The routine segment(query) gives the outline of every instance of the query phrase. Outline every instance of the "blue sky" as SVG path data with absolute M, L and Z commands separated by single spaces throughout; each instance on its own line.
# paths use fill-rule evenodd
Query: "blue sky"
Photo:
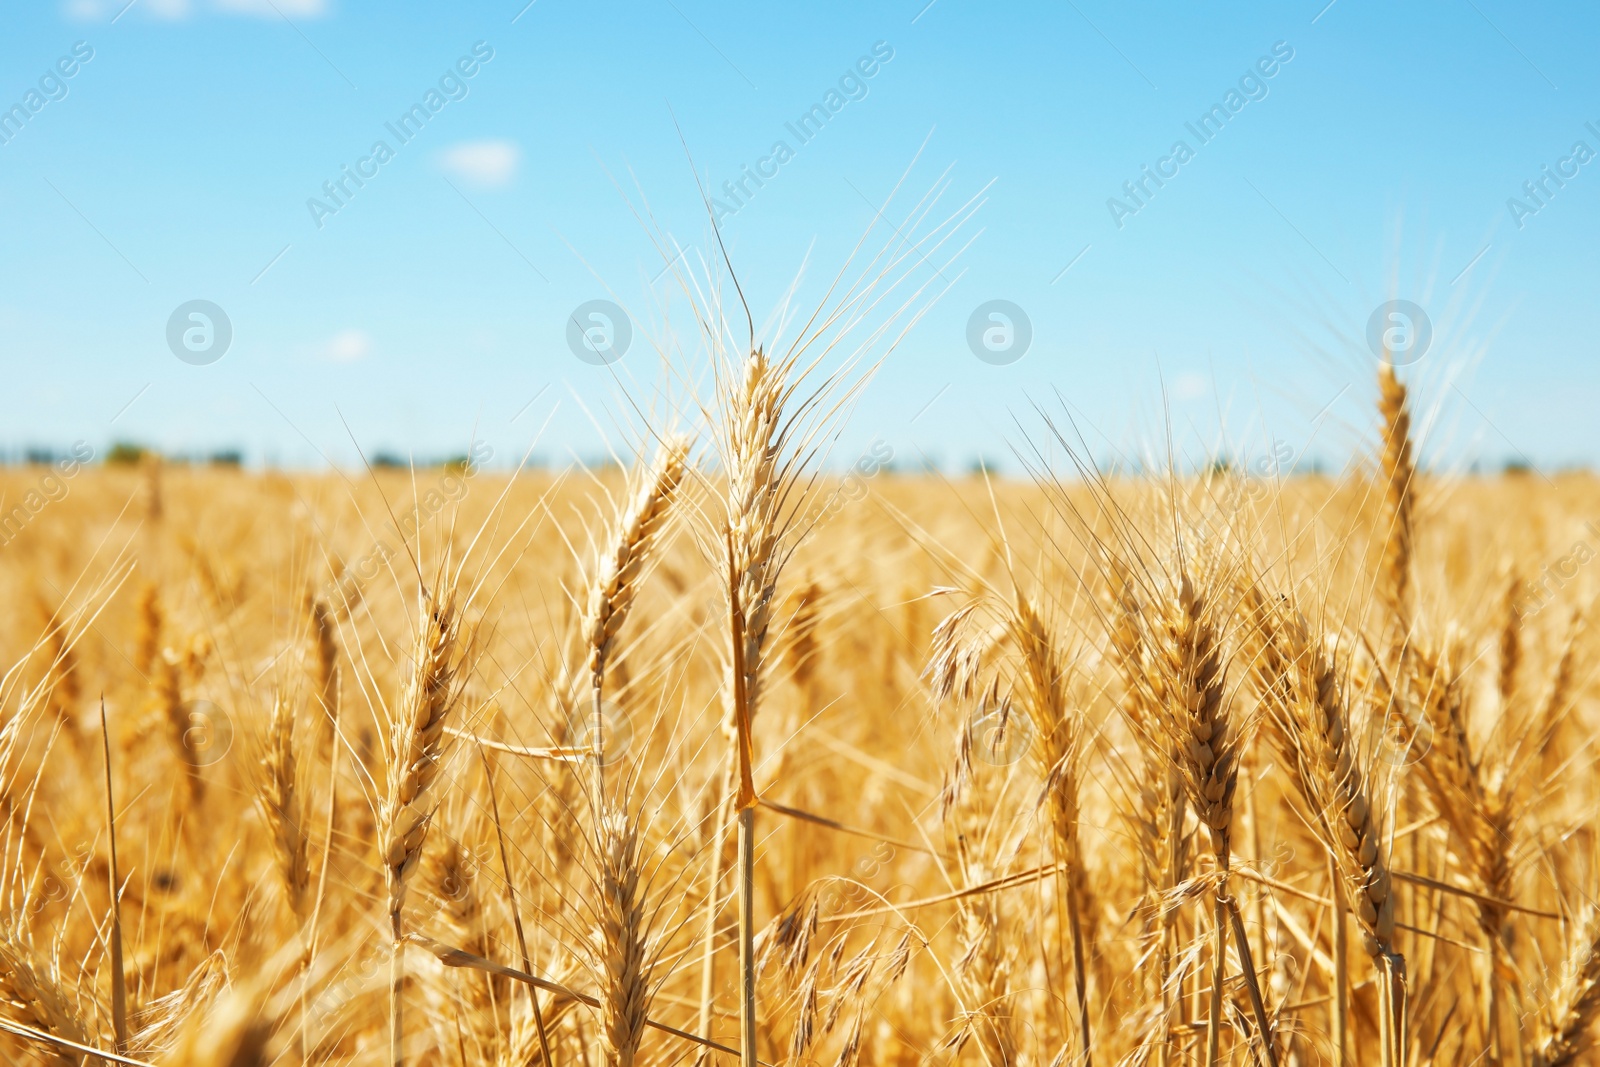
M 983 195 L 955 264 L 932 256 L 942 295 L 891 356 L 853 410 L 837 457 L 885 442 L 903 462 L 925 456 L 954 470 L 1038 431 L 1032 403 L 1073 410 L 1098 457 L 1155 446 L 1171 431 L 1185 452 L 1270 453 L 1269 439 L 1337 466 L 1362 445 L 1373 390 L 1368 321 L 1385 300 L 1409 300 L 1426 314 L 1432 343 L 1407 369 L 1427 413 L 1428 451 L 1442 465 L 1522 457 L 1544 469 L 1600 460 L 1596 282 L 1600 167 L 1573 146 L 1600 151 L 1595 8 L 1489 0 L 1207 5 L 1105 2 L 992 5 L 953 0 L 756 7 L 705 0 L 432 4 L 315 0 L 71 0 L 12 7 L 0 45 L 0 109 L 23 108 L 0 132 L 0 338 L 8 389 L 0 446 L 139 440 L 174 452 L 241 447 L 252 460 L 309 466 L 371 450 L 459 453 L 475 432 L 507 460 L 530 444 L 542 459 L 595 455 L 619 405 L 616 371 L 645 388 L 672 278 L 638 213 L 644 204 L 696 273 L 713 246 L 695 174 L 716 194 L 746 166 L 777 171 L 721 224 L 739 281 L 761 319 L 811 255 L 799 302 L 815 298 L 904 173 L 910 198 L 945 182 L 941 210 Z M 635 344 L 617 365 L 594 367 L 568 351 L 565 326 L 578 305 L 605 297 L 634 310 Z M 174 309 L 199 298 L 224 309 L 233 337 L 221 360 L 196 366 L 176 358 L 165 337 Z M 1023 309 L 1033 338 L 1022 358 L 1000 365 L 977 358 L 966 339 L 974 309 L 996 299 Z M 388 127 L 433 90 L 438 108 L 404 144 Z M 348 166 L 371 175 L 336 206 L 322 190 Z M 816 104 L 835 109 L 805 144 L 789 127 Z M 1191 128 L 1216 104 L 1222 113 L 1203 141 Z

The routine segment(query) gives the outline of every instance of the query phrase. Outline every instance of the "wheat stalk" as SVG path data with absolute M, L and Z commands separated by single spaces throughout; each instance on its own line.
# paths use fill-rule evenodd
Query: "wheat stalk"
M 784 556 L 778 547 L 785 528 L 784 499 L 788 481 L 780 457 L 783 440 L 781 421 L 785 387 L 781 370 L 758 347 L 744 360 L 738 382 L 732 386 L 723 415 L 723 460 L 727 478 L 723 542 L 730 642 L 724 703 L 724 731 L 732 742 L 727 780 L 737 784 L 731 803 L 737 817 L 741 1054 L 743 1067 L 755 1067 L 756 1020 L 753 891 L 755 787 L 753 781 L 751 723 L 760 704 L 764 662 L 773 601 Z M 708 999 L 714 963 L 708 938 L 702 976 L 702 1025 L 709 1040 Z M 717 887 L 714 867 L 707 900 L 708 933 L 712 927 Z M 719 851 L 723 835 L 721 808 L 712 847 Z

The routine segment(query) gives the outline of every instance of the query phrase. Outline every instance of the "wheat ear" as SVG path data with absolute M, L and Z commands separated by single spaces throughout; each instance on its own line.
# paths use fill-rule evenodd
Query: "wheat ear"
M 1410 637 L 1412 628 L 1411 605 L 1413 522 L 1416 471 L 1410 434 L 1411 422 L 1407 387 L 1396 378 L 1392 363 L 1383 360 L 1379 367 L 1379 408 L 1382 424 L 1381 471 L 1384 483 L 1385 529 L 1381 563 L 1381 596 L 1390 613 L 1396 659 Z
M 599 685 L 608 658 L 635 599 L 655 543 L 668 518 L 672 501 L 685 473 L 689 439 L 680 435 L 664 439 L 650 464 L 629 495 L 595 561 L 582 623 L 583 640 L 587 653 L 587 669 L 595 687 Z
M 1000 930 L 1000 912 L 992 896 L 975 896 L 959 902 L 959 945 L 961 952 L 956 968 L 972 1006 L 966 1009 L 968 1031 L 976 1035 L 983 1062 L 989 1067 L 1006 1067 L 1017 1062 L 1015 1025 L 1009 978 L 1010 968 Z M 969 862 L 964 835 L 957 841 L 963 879 L 969 885 L 982 883 L 988 877 L 981 864 Z
M 387 739 L 387 788 L 378 813 L 377 830 L 393 942 L 391 962 L 391 1058 L 396 1067 L 403 1063 L 401 996 L 404 975 L 402 913 L 407 889 L 422 857 L 423 846 L 432 815 L 430 790 L 440 771 L 445 738 L 444 723 L 460 697 L 463 680 L 460 621 L 454 599 L 454 588 L 447 585 L 431 596 L 424 595 L 422 617 L 414 653 L 412 673 L 399 704 L 391 713 Z
M 1082 918 L 1088 890 L 1079 838 L 1082 725 L 1077 716 L 1068 710 L 1064 687 L 1065 665 L 1054 637 L 1030 598 L 1018 592 L 1010 622 L 1013 639 L 1021 652 L 1030 717 L 1040 737 L 1051 820 L 1059 861 L 1066 865 L 1064 893 L 1071 948 L 1073 981 L 1083 1067 L 1092 1066 L 1092 1037 L 1085 968 L 1085 941 Z
M 185 1025 L 169 1062 L 187 1067 L 268 1067 L 276 1061 L 269 1048 L 273 1030 L 272 1021 L 264 1016 L 261 992 L 251 987 L 235 987 L 223 993 L 205 1012 L 194 1012 Z
M 1167 895 L 1188 876 L 1188 839 L 1183 830 L 1187 809 L 1182 773 L 1167 752 L 1165 737 L 1157 721 L 1158 703 L 1152 692 L 1152 665 L 1144 635 L 1147 623 L 1133 581 L 1112 561 L 1116 592 L 1109 624 L 1111 657 L 1122 680 L 1121 710 L 1138 735 L 1153 742 L 1145 760 L 1148 779 L 1141 784 L 1134 836 L 1139 850 L 1145 898 L 1145 935 L 1155 956 L 1146 989 L 1161 1004 L 1156 1028 L 1146 1043 L 1154 1049 L 1157 1067 L 1166 1067 L 1171 1055 L 1171 1030 L 1174 1005 L 1173 991 L 1169 986 L 1174 948 L 1176 909 L 1167 905 Z
M 1539 1039 L 1530 1056 L 1532 1067 L 1567 1067 L 1595 1048 L 1592 1031 L 1594 1021 L 1600 1013 L 1600 909 L 1591 906 L 1575 937 L 1574 943 L 1564 964 L 1561 979 L 1539 1031 Z
M 601 701 L 606 667 L 617 638 L 633 604 L 652 555 L 652 549 L 669 516 L 671 504 L 684 475 L 689 445 L 688 437 L 673 436 L 663 440 L 651 464 L 630 493 L 594 563 L 581 627 L 594 719 L 590 737 L 595 763 L 596 803 L 601 806 L 605 760 Z
M 601 1036 L 607 1067 L 633 1067 L 646 1023 L 650 977 L 644 931 L 643 896 L 640 879 L 638 827 L 625 808 L 614 808 L 600 817 L 598 829 L 600 920 L 595 940 L 603 974 L 601 1018 Z
M 300 787 L 294 728 L 294 717 L 288 703 L 280 697 L 275 702 L 271 713 L 266 750 L 263 760 L 264 779 L 262 784 L 261 803 L 272 831 L 275 854 L 291 909 L 298 916 L 303 915 L 310 878 L 303 792 Z
M 160 650 L 163 621 L 159 588 L 154 582 L 147 581 L 141 586 L 137 601 L 134 664 L 135 670 L 142 676 L 148 677 L 154 667 Z
M 1508 709 L 1515 695 L 1517 676 L 1522 656 L 1523 635 L 1522 630 L 1522 612 L 1519 605 L 1521 580 L 1514 567 L 1509 576 L 1503 604 L 1503 617 L 1499 645 L 1498 686 L 1501 709 Z
M 1381 976 L 1380 1025 L 1383 1067 L 1403 1067 L 1406 1046 L 1405 960 L 1393 947 L 1397 901 L 1373 803 L 1375 794 L 1351 735 L 1347 704 L 1335 661 L 1313 639 L 1305 619 L 1298 613 L 1260 611 L 1256 618 L 1265 629 L 1263 654 L 1256 658 L 1264 695 L 1287 746 L 1286 759 L 1342 881 L 1340 897 L 1350 902 L 1362 934 L 1362 944 Z M 1334 1039 L 1342 1043 L 1346 1038 L 1341 1031 Z
M 1214 938 L 1213 975 L 1207 1029 L 1207 1064 L 1220 1063 L 1220 1033 L 1229 927 L 1233 927 L 1244 978 L 1266 1060 L 1273 1067 L 1277 1062 L 1272 1026 L 1260 992 L 1240 912 L 1227 890 L 1236 787 L 1246 733 L 1233 714 L 1233 705 L 1226 692 L 1226 672 L 1219 611 L 1209 594 L 1197 589 L 1186 570 L 1180 572 L 1178 594 L 1164 603 L 1160 624 L 1160 652 L 1156 657 L 1156 682 L 1162 708 L 1158 720 L 1164 736 L 1157 751 L 1170 753 L 1181 773 L 1190 806 L 1209 831 L 1217 868 L 1213 906 Z
M 69 993 L 57 980 L 52 967 L 35 965 L 31 951 L 8 934 L 0 934 L 0 987 L 8 1004 L 22 1016 L 19 1020 L 47 1033 L 83 1045 L 90 1044 L 88 1026 L 77 1010 Z M 74 1067 L 83 1061 L 82 1057 L 60 1048 L 51 1051 L 57 1063 Z
M 319 758 L 324 747 L 330 749 L 336 741 L 335 735 L 339 704 L 338 648 L 333 613 L 326 601 L 318 598 L 312 600 L 310 607 L 314 655 L 314 692 L 317 747 L 314 752 Z
M 760 702 L 764 660 L 773 602 L 782 559 L 779 547 L 783 524 L 781 516 L 786 481 L 780 469 L 782 399 L 785 391 L 782 373 L 758 347 L 745 359 L 739 380 L 731 385 L 723 418 L 723 457 L 727 478 L 723 540 L 730 640 L 723 730 L 732 743 L 725 781 L 738 784 L 730 803 L 737 816 L 741 1043 L 743 1067 L 755 1067 L 755 986 L 753 888 L 755 790 L 753 785 L 751 723 Z M 708 993 L 713 986 L 714 957 L 709 938 L 702 964 L 702 1034 L 709 1040 L 710 1015 Z M 717 886 L 715 865 L 706 905 L 708 935 L 713 931 Z M 720 808 L 712 848 L 721 849 L 726 806 Z
M 1504 906 L 1494 902 L 1512 899 L 1514 892 L 1513 856 L 1517 837 L 1516 779 L 1504 774 L 1488 783 L 1471 746 L 1467 725 L 1470 718 L 1467 681 L 1455 665 L 1460 655 L 1448 639 L 1443 653 L 1421 647 L 1410 659 L 1413 687 L 1422 706 L 1422 716 L 1432 733 L 1432 744 L 1416 767 L 1439 815 L 1463 843 L 1470 871 L 1483 896 L 1478 900 L 1477 917 L 1487 948 L 1483 977 L 1483 1005 L 1492 1043 L 1502 1053 L 1506 1036 L 1502 1024 L 1503 1005 L 1500 960 L 1507 949 L 1509 933 Z

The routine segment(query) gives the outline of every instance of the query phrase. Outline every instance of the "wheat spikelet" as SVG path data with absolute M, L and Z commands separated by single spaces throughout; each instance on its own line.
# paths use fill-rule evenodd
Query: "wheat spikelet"
M 1502 709 L 1509 707 L 1515 694 L 1517 674 L 1522 652 L 1522 614 L 1519 606 L 1521 579 L 1513 567 L 1508 580 L 1504 599 L 1503 616 L 1499 645 L 1498 690 Z
M 1225 672 L 1218 617 L 1210 600 L 1184 573 L 1176 596 L 1164 604 L 1159 624 L 1162 646 L 1156 657 L 1156 677 L 1162 704 L 1158 718 L 1182 775 L 1189 805 L 1208 829 L 1220 870 L 1227 871 L 1230 859 L 1234 811 L 1233 802 L 1243 738 L 1231 718 L 1231 706 L 1225 691 Z
M 1565 1067 L 1577 1063 L 1594 1049 L 1593 1024 L 1600 1011 L 1600 909 L 1590 906 L 1576 933 L 1564 963 L 1559 983 L 1539 1027 L 1539 1036 L 1530 1056 L 1531 1067 Z
M 32 950 L 7 933 L 0 936 L 0 989 L 4 1002 L 32 1026 L 47 1033 L 81 1044 L 91 1044 L 88 1025 L 76 1007 L 74 999 L 61 984 L 55 966 L 36 964 Z M 50 1053 L 58 1063 L 75 1067 L 83 1058 L 65 1050 L 51 1049 Z
M 1431 746 L 1416 766 L 1438 812 L 1466 845 L 1471 870 L 1485 895 L 1503 900 L 1512 897 L 1511 854 L 1515 823 L 1514 781 L 1503 777 L 1491 784 L 1474 755 L 1468 732 L 1468 690 L 1466 680 L 1455 666 L 1461 655 L 1448 640 L 1443 652 L 1420 646 L 1415 657 L 1416 670 L 1413 685 L 1421 697 L 1422 711 L 1431 732 Z M 1479 919 L 1485 933 L 1498 938 L 1504 921 L 1504 910 L 1493 904 L 1479 901 Z
M 808 578 L 796 587 L 788 596 L 787 623 L 784 628 L 784 658 L 796 686 L 805 696 L 804 710 L 808 715 L 815 702 L 814 689 L 820 666 L 820 645 L 817 638 L 823 592 L 819 583 Z
M 182 1032 L 168 1062 L 186 1067 L 268 1067 L 276 1060 L 269 1050 L 272 1028 L 270 1020 L 263 1017 L 260 997 L 254 988 L 235 988 L 225 993 L 205 1012 L 194 1012 Z
M 1355 745 L 1342 681 L 1334 658 L 1316 643 L 1303 616 L 1287 607 L 1271 611 L 1257 593 L 1253 600 L 1255 618 L 1263 631 L 1256 665 L 1262 693 L 1284 739 L 1285 757 L 1343 883 L 1341 898 L 1350 901 L 1362 935 L 1362 945 L 1387 984 L 1379 1005 L 1385 1067 L 1401 1067 L 1406 1047 L 1406 997 L 1404 959 L 1394 948 L 1397 899 L 1374 805 L 1376 793 Z
M 312 628 L 314 656 L 313 663 L 314 735 L 317 739 L 315 751 L 319 757 L 334 741 L 335 730 L 339 709 L 339 684 L 338 651 L 333 614 L 327 602 L 320 598 L 313 598 L 309 606 Z
M 727 414 L 727 487 L 726 536 L 729 543 L 729 598 L 736 596 L 741 612 L 743 710 L 731 707 L 734 685 L 730 685 L 729 729 L 736 714 L 754 715 L 761 703 L 764 654 L 781 560 L 778 549 L 782 531 L 783 480 L 779 478 L 780 426 L 783 380 L 774 365 L 759 348 L 745 361 L 741 384 Z
M 205 780 L 195 747 L 197 735 L 185 697 L 185 657 L 170 646 L 161 650 L 156 666 L 157 699 L 160 711 L 177 758 L 184 770 L 183 787 L 175 794 L 178 803 L 191 809 L 199 804 L 205 792 Z
M 444 910 L 462 942 L 479 950 L 478 954 L 487 956 L 488 936 L 482 899 L 478 891 L 476 866 L 469 851 L 457 837 L 446 836 L 435 864 L 433 881 L 435 893 L 444 906 Z
M 1207 589 L 1197 589 L 1186 564 L 1179 564 L 1177 593 L 1163 601 L 1154 627 L 1152 683 L 1159 714 L 1157 731 L 1145 734 L 1147 748 L 1154 757 L 1171 759 L 1180 771 L 1189 806 L 1209 832 L 1216 865 L 1213 900 L 1213 973 L 1207 1025 L 1207 1063 L 1219 1062 L 1227 945 L 1230 920 L 1256 1027 L 1255 1040 L 1269 1065 L 1277 1064 L 1276 1041 L 1254 969 L 1241 915 L 1228 890 L 1239 766 L 1248 740 L 1248 720 L 1235 717 L 1232 698 L 1228 695 L 1222 629 L 1229 614 Z
M 390 721 L 386 745 L 388 788 L 378 813 L 378 835 L 388 899 L 387 910 L 396 940 L 401 936 L 401 914 L 407 887 L 422 855 L 422 846 L 432 814 L 430 790 L 440 771 L 445 738 L 444 723 L 461 695 L 463 681 L 460 621 L 452 588 L 447 588 L 424 600 L 424 611 L 415 646 L 411 677 Z
M 1475 758 L 1467 727 L 1470 718 L 1468 683 L 1456 666 L 1461 656 L 1449 637 L 1442 652 L 1420 646 L 1412 659 L 1412 687 L 1420 696 L 1423 716 L 1431 729 L 1432 745 L 1418 764 L 1421 779 L 1437 811 L 1464 847 L 1468 873 L 1482 896 L 1476 900 L 1477 919 L 1487 949 L 1482 978 L 1482 1008 L 1496 1054 L 1504 1054 L 1511 1020 L 1501 1018 L 1508 1004 L 1520 996 L 1515 981 L 1507 982 L 1503 961 L 1511 948 L 1506 908 L 1498 902 L 1515 898 L 1513 858 L 1519 836 L 1518 778 L 1504 766 L 1490 776 Z
M 1560 656 L 1552 673 L 1549 690 L 1540 706 L 1534 721 L 1533 734 L 1535 741 L 1533 757 L 1542 760 L 1550 753 L 1572 706 L 1575 683 L 1575 667 L 1578 649 L 1578 640 L 1583 631 L 1584 615 L 1580 609 L 1574 608 L 1570 615 Z
M 440 773 L 445 738 L 444 723 L 460 698 L 464 681 L 462 636 L 453 583 L 445 579 L 431 596 L 425 592 L 409 680 L 397 705 L 392 709 L 385 744 L 387 788 L 378 811 L 376 829 L 392 937 L 390 1001 L 390 1061 L 398 1067 L 403 1061 L 402 989 L 404 980 L 402 915 L 407 891 L 419 864 L 434 808 L 430 789 Z
M 1029 717 L 1038 733 L 1058 860 L 1066 865 L 1066 907 L 1072 954 L 1074 991 L 1078 1010 L 1078 1025 L 1084 1065 L 1092 1063 L 1092 1040 L 1085 968 L 1086 943 L 1093 945 L 1096 933 L 1092 919 L 1094 911 L 1079 835 L 1081 762 L 1083 755 L 1083 723 L 1068 709 L 1065 688 L 1066 668 L 1056 641 L 1031 599 L 1017 591 L 1009 626 L 1021 654 Z
M 1030 598 L 1018 595 L 1010 622 L 1013 638 L 1022 653 L 1027 711 L 1042 741 L 1040 748 L 1047 780 L 1053 827 L 1062 861 L 1077 869 L 1081 862 L 1079 839 L 1079 781 L 1082 752 L 1082 725 L 1068 708 L 1064 686 L 1066 669 L 1055 640 Z
M 210 954 L 193 970 L 181 986 L 169 993 L 146 1002 L 129 1017 L 130 1026 L 135 1028 L 130 1038 L 130 1047 L 140 1058 L 158 1058 L 169 1053 L 196 1016 L 203 1014 L 228 983 L 229 962 L 225 953 L 218 951 Z
M 603 813 L 597 829 L 599 921 L 594 940 L 602 977 L 601 1012 L 601 1044 L 608 1067 L 633 1067 L 647 1018 L 650 979 L 644 925 L 644 901 L 640 881 L 638 826 L 625 809 L 615 808 Z
M 588 598 L 581 626 L 582 639 L 587 652 L 587 669 L 594 690 L 600 690 L 606 663 L 637 594 L 655 542 L 668 517 L 672 501 L 685 472 L 689 441 L 686 436 L 674 435 L 662 441 L 652 461 L 630 493 L 592 567 Z
M 161 646 L 163 622 L 159 587 L 154 582 L 148 581 L 141 585 L 136 607 L 135 648 L 133 662 L 135 670 L 142 676 L 148 677 L 155 666 Z
M 262 761 L 264 773 L 261 789 L 261 804 L 272 833 L 275 857 L 291 909 L 297 916 L 303 915 L 310 878 L 307 835 L 305 829 L 306 808 L 301 787 L 294 732 L 294 716 L 287 702 L 280 698 L 274 702 L 269 724 L 266 750 Z
M 1132 834 L 1140 859 L 1143 929 L 1146 951 L 1153 959 L 1145 989 L 1151 1004 L 1159 1005 L 1155 1027 L 1145 1047 L 1153 1050 L 1158 1067 L 1165 1067 L 1171 1053 L 1170 1036 L 1175 999 L 1169 982 L 1172 972 L 1176 911 L 1169 903 L 1169 895 L 1188 875 L 1188 835 L 1183 831 L 1187 807 L 1182 773 L 1165 747 L 1157 718 L 1159 711 L 1152 687 L 1152 671 L 1144 635 L 1148 625 L 1133 582 L 1118 566 L 1113 568 L 1117 589 L 1109 623 L 1111 657 L 1122 680 L 1121 710 L 1138 733 L 1162 746 L 1154 751 L 1147 750 Z
M 1010 1006 L 1009 969 L 999 931 L 996 910 L 991 901 L 981 900 L 977 903 L 963 903 L 961 908 L 960 951 L 957 968 L 963 979 L 965 995 L 970 1004 L 968 1026 L 983 1049 L 983 1060 L 994 1067 L 1015 1064 L 1017 1043 Z
M 723 526 L 719 533 L 725 552 L 724 590 L 730 630 L 723 702 L 723 731 L 732 744 L 724 780 L 736 785 L 732 797 L 719 800 L 719 804 L 731 803 L 737 818 L 742 1067 L 756 1067 L 756 1045 L 753 876 L 755 796 L 751 726 L 761 702 L 767 640 L 776 588 L 785 556 L 779 547 L 792 514 L 783 510 L 793 474 L 782 460 L 782 403 L 787 391 L 781 367 L 772 363 L 759 347 L 744 360 L 737 381 L 718 384 L 724 395 L 719 445 L 727 479 Z M 714 979 L 714 908 L 721 865 L 714 861 L 710 874 L 706 911 L 707 935 L 703 954 L 701 1032 L 709 1036 L 711 1024 L 710 1001 Z M 719 806 L 712 847 L 721 850 L 727 808 Z
M 1395 648 L 1402 647 L 1411 635 L 1411 583 L 1416 470 L 1410 437 L 1411 419 L 1406 386 L 1399 381 L 1390 362 L 1386 360 L 1379 364 L 1379 409 L 1382 420 L 1381 469 L 1384 491 L 1384 536 L 1380 569 L 1381 596 L 1390 613 Z

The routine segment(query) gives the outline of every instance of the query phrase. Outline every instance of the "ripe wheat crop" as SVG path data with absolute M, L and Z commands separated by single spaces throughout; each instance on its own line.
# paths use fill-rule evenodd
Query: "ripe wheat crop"
M 649 426 L 632 470 L 476 472 L 460 499 L 424 510 L 425 473 L 261 474 L 169 464 L 91 468 L 3 548 L 0 707 L 0 1055 L 12 1063 L 191 1065 L 885 1064 L 1090 1065 L 1588 1063 L 1600 1010 L 1594 593 L 1588 569 L 1531 598 L 1526 582 L 1565 558 L 1600 510 L 1592 477 L 1446 477 L 1419 464 L 1409 383 L 1386 367 L 1373 380 L 1369 448 L 1341 476 L 1283 475 L 1265 490 L 1221 464 L 1136 477 L 1096 471 L 1044 417 L 1029 479 L 882 475 L 843 504 L 814 455 L 855 386 L 811 361 L 827 323 L 787 348 L 719 344 L 699 427 Z M 28 472 L 6 471 L 0 493 L 25 492 Z

